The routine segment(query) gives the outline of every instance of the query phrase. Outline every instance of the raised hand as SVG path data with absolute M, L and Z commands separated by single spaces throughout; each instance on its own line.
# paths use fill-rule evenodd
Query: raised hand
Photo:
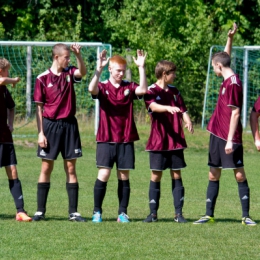
M 71 51 L 75 54 L 79 54 L 80 52 L 81 46 L 77 43 L 75 43 L 70 46 Z
M 20 81 L 20 78 L 19 77 L 15 77 L 14 80 L 13 84 L 12 82 L 12 87 L 14 88 L 16 84 Z
M 134 56 L 133 59 L 135 63 L 138 67 L 144 67 L 147 54 L 147 52 L 146 54 L 143 50 L 139 50 L 138 48 L 137 53 L 137 60 Z
M 109 56 L 108 58 L 106 57 L 107 51 L 105 50 L 101 50 L 103 51 L 99 54 L 98 65 L 99 68 L 102 68 L 106 66 L 109 60 Z
M 232 31 L 231 28 L 228 32 L 228 37 L 233 37 L 235 34 L 238 28 L 237 24 L 235 23 L 234 22 L 233 27 Z

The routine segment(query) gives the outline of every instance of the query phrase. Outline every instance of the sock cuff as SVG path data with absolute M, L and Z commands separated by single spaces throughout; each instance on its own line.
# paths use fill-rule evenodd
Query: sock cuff
M 38 183 L 38 188 L 50 188 L 50 183 L 46 183 L 48 182 L 44 183 Z
M 150 189 L 160 189 L 160 183 L 162 182 L 156 182 L 150 181 Z
M 72 188 L 76 189 L 74 188 L 79 188 L 79 186 L 78 182 L 76 183 L 66 183 L 66 188 L 67 188 L 70 189 L 68 188 L 74 189 Z
M 103 188 L 107 186 L 107 182 L 104 182 L 98 179 L 96 179 L 95 186 L 95 187 L 99 188 Z
M 246 180 L 242 182 L 237 182 L 239 187 L 239 188 L 243 188 L 248 187 L 248 183 L 246 178 Z

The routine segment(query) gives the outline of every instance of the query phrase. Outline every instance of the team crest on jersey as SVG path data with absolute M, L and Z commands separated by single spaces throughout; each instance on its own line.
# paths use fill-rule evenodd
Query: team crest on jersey
M 222 95 L 224 95 L 226 90 L 226 88 L 223 88 L 222 91 Z
M 127 88 L 124 92 L 124 96 L 128 96 L 130 92 L 129 88 L 128 90 Z
M 70 82 L 70 76 L 68 74 L 66 77 L 66 81 L 69 82 Z

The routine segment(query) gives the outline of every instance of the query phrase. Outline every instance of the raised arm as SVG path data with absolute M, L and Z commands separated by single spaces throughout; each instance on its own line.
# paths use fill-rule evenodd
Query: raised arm
M 70 46 L 72 52 L 74 53 L 76 58 L 77 64 L 78 69 L 74 72 L 75 77 L 81 78 L 86 75 L 87 71 L 85 64 L 81 55 L 80 48 L 81 50 L 81 46 L 79 44 L 75 43 L 76 44 L 71 45 L 71 48 Z
M 136 89 L 135 92 L 136 95 L 144 95 L 147 91 L 148 86 L 147 81 L 145 70 L 145 62 L 147 54 L 148 53 L 144 53 L 143 50 L 137 50 L 137 60 L 134 56 L 133 59 L 135 63 L 138 67 L 140 80 L 139 85 Z
M 230 57 L 231 55 L 232 46 L 233 38 L 236 32 L 238 27 L 237 27 L 236 23 L 233 24 L 233 28 L 234 29 L 230 30 L 229 29 L 228 36 L 226 44 L 224 51 L 228 53 Z
M 108 51 L 104 50 L 99 54 L 99 58 L 97 62 L 97 68 L 93 77 L 88 87 L 89 92 L 94 95 L 97 95 L 99 91 L 98 86 L 99 79 L 103 69 L 107 64 L 109 60 L 110 59 L 106 57 L 107 52 Z
M 250 118 L 250 124 L 253 137 L 255 145 L 258 151 L 260 151 L 260 141 L 259 128 L 258 119 L 260 115 L 260 114 L 254 111 L 251 111 Z

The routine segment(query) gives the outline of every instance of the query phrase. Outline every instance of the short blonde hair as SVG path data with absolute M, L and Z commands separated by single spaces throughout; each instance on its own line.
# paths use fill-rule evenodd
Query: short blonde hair
M 0 69 L 5 70 L 5 69 L 9 69 L 11 65 L 9 61 L 8 60 L 4 58 L 0 58 Z
M 52 57 L 54 60 L 55 55 L 59 55 L 63 52 L 62 51 L 66 50 L 64 51 L 69 51 L 70 53 L 70 49 L 68 45 L 61 43 L 57 43 L 59 44 L 54 45 L 52 49 Z

